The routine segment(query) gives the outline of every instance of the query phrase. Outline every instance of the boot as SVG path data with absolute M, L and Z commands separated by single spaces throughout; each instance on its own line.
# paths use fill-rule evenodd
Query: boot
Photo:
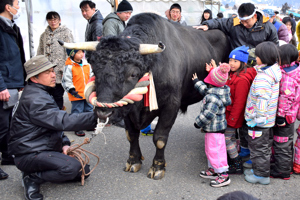
M 243 161 L 249 160 L 250 156 L 250 150 L 248 148 L 240 147 L 240 151 L 239 156 L 241 157 Z
M 242 174 L 243 172 L 242 160 L 240 156 L 235 157 L 237 158 L 232 159 L 232 163 L 230 165 L 229 163 L 229 168 L 227 173 L 230 174 Z
M 24 177 L 23 181 L 24 185 L 24 189 L 25 199 L 28 200 L 43 200 L 43 195 L 39 193 L 40 191 L 40 184 L 42 184 L 44 182 L 35 172 Z

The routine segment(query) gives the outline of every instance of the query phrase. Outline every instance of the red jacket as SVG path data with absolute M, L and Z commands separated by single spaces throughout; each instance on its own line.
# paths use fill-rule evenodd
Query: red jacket
M 247 68 L 246 74 L 245 72 L 240 72 L 238 76 L 237 77 L 235 73 L 230 72 L 229 77 L 226 83 L 230 88 L 231 98 L 232 102 L 231 105 L 227 106 L 225 114 L 226 114 L 227 125 L 230 127 L 235 128 L 240 128 L 242 125 L 244 121 L 244 115 L 247 98 L 251 85 L 256 75 L 256 70 L 253 68 Z

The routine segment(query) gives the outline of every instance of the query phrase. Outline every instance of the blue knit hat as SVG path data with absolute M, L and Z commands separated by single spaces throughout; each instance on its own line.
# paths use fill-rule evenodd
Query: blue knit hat
M 249 53 L 248 51 L 249 47 L 247 47 L 243 45 L 244 46 L 241 46 L 236 48 L 232 51 L 231 52 L 229 56 L 229 58 L 232 58 L 238 60 L 242 62 L 247 63 L 248 59 Z

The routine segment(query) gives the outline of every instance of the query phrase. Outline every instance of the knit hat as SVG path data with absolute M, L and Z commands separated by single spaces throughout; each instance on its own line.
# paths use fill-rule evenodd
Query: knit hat
M 122 12 L 133 11 L 133 9 L 131 5 L 128 1 L 124 0 L 118 5 L 117 11 L 118 13 Z
M 67 54 L 73 61 L 75 54 L 80 50 L 70 49 L 66 49 Z
M 273 10 L 274 9 L 266 9 L 262 10 L 264 14 L 268 17 L 270 17 L 270 18 L 274 16 L 275 14 Z
M 240 61 L 244 63 L 247 63 L 248 59 L 249 53 L 248 51 L 249 47 L 247 47 L 243 45 L 243 46 L 238 47 L 236 48 L 232 51 L 231 52 L 229 56 L 229 58 L 232 58 Z
M 26 81 L 30 78 L 43 72 L 47 70 L 56 66 L 56 64 L 52 64 L 44 55 L 39 55 L 34 57 L 33 57 L 24 64 L 24 67 L 27 74 Z
M 177 3 L 175 3 L 171 5 L 170 10 L 170 11 L 175 8 L 179 9 L 181 13 L 181 6 Z
M 210 71 L 210 72 L 206 78 L 204 79 L 204 83 L 205 82 L 212 85 L 218 87 L 220 87 L 224 86 L 228 78 L 228 73 L 230 70 L 230 65 L 226 63 L 222 63 L 219 67 L 217 67 Z

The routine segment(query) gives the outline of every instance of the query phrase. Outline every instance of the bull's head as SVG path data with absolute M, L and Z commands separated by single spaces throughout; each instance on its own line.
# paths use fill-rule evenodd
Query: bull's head
M 147 44 L 141 44 L 140 40 L 136 38 L 110 37 L 108 38 L 102 38 L 100 43 L 98 42 L 72 43 L 62 43 L 63 46 L 70 49 L 77 49 L 95 51 L 92 55 L 90 61 L 96 78 L 95 79 L 96 91 L 97 97 L 95 103 L 97 114 L 100 119 L 106 119 L 108 116 L 114 122 L 120 121 L 129 111 L 132 107 L 130 101 L 126 103 L 122 102 L 123 97 L 127 95 L 136 85 L 145 73 L 149 71 L 155 60 L 143 55 L 158 53 L 162 52 L 165 48 L 161 42 L 159 45 Z M 112 103 L 122 103 L 127 106 L 106 106 L 110 108 L 99 107 L 99 105 L 112 105 Z

